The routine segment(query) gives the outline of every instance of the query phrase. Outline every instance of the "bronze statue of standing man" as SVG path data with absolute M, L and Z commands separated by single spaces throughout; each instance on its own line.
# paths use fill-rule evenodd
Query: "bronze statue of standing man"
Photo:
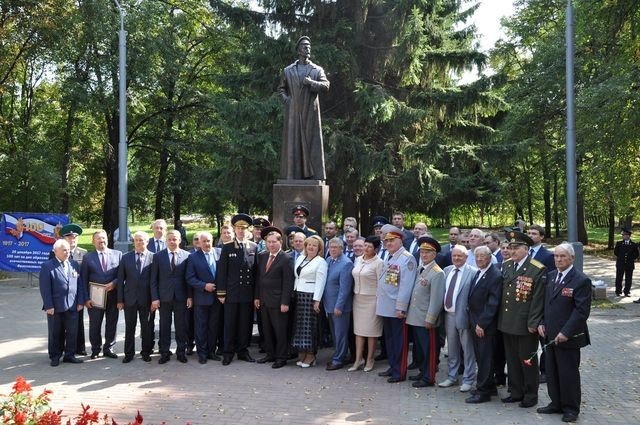
M 284 122 L 281 158 L 280 178 L 288 180 L 310 179 L 315 180 L 326 180 L 320 110 L 318 94 L 329 90 L 330 83 L 327 79 L 323 69 L 310 61 L 311 44 L 309 37 L 303 36 L 296 42 L 296 48 L 298 60 L 285 68 L 278 90 L 284 104 Z

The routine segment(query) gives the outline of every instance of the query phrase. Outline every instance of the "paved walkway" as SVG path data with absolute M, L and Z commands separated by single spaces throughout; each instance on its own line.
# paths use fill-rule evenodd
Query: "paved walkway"
M 183 365 L 174 360 L 164 365 L 157 365 L 157 355 L 149 365 L 138 358 L 126 365 L 117 360 L 101 358 L 78 365 L 62 364 L 56 368 L 49 367 L 46 351 L 46 324 L 37 287 L 30 287 L 24 275 L 0 281 L 0 394 L 8 393 L 16 376 L 21 375 L 27 378 L 37 391 L 47 388 L 53 390 L 53 406 L 68 415 L 78 414 L 81 402 L 112 416 L 121 424 L 133 419 L 138 408 L 144 417 L 144 423 L 191 424 L 453 424 L 508 424 L 561 423 L 559 415 L 538 415 L 534 410 L 501 403 L 498 399 L 482 405 L 464 404 L 465 395 L 456 388 L 447 389 L 431 388 L 416 390 L 409 383 L 389 384 L 376 374 L 386 366 L 380 362 L 373 373 L 337 371 L 327 373 L 322 366 L 303 370 L 292 365 L 273 371 L 269 366 L 236 362 L 224 368 L 218 361 L 199 365 L 193 356 Z M 640 305 L 632 304 L 631 300 L 640 297 L 640 287 L 635 284 L 632 298 L 616 298 L 609 289 L 609 298 L 622 308 L 593 310 L 589 323 L 593 345 L 582 350 L 583 407 L 579 420 L 580 424 L 640 424 Z M 610 261 L 587 256 L 584 269 L 594 278 L 613 284 L 614 264 Z M 122 353 L 124 322 L 121 314 L 116 352 Z M 546 385 L 540 385 L 540 407 L 548 404 Z M 319 363 L 323 364 L 331 357 L 328 349 L 319 354 Z

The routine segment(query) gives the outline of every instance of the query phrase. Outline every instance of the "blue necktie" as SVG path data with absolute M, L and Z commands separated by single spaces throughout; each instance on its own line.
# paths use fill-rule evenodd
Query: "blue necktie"
M 208 257 L 209 267 L 214 279 L 215 279 L 216 275 L 216 267 L 215 262 L 213 258 L 213 254 L 211 251 L 208 255 L 207 253 Z

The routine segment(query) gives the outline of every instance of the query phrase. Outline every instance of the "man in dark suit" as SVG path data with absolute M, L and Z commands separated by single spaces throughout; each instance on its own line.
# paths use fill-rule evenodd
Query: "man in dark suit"
M 615 292 L 617 296 L 622 295 L 623 290 L 622 284 L 623 276 L 625 281 L 624 288 L 624 295 L 629 297 L 632 283 L 632 279 L 635 263 L 639 256 L 638 245 L 630 239 L 632 231 L 624 227 L 621 232 L 622 240 L 617 242 L 614 248 L 614 254 L 616 257 L 616 269 Z
M 323 247 L 324 245 L 324 257 L 327 258 L 329 257 L 328 242 L 330 240 L 338 235 L 338 231 L 337 224 L 333 221 L 329 221 L 325 223 L 324 230 Z
M 547 388 L 551 402 L 546 406 L 536 410 L 540 414 L 563 413 L 562 422 L 575 422 L 579 414 L 581 402 L 581 392 L 579 367 L 580 363 L 580 348 L 590 344 L 587 322 L 590 313 L 592 293 L 592 285 L 590 279 L 583 273 L 573 267 L 575 253 L 572 245 L 564 243 L 555 248 L 554 254 L 557 271 L 549 273 L 548 280 L 545 291 L 544 318 L 538 328 L 539 334 L 548 342 L 555 342 L 546 348 L 547 378 Z
M 83 231 L 82 227 L 74 223 L 70 223 L 62 227 L 60 231 L 61 236 L 70 244 L 70 250 L 69 259 L 74 260 L 81 266 L 84 257 L 87 253 L 87 250 L 78 246 L 78 238 L 82 233 Z M 84 309 L 78 311 L 78 326 L 76 350 L 76 355 L 87 355 L 85 344 L 84 313 Z M 48 259 L 55 258 L 55 254 L 52 249 Z
M 542 263 L 547 270 L 547 273 L 555 270 L 555 266 L 553 253 L 547 249 L 542 245 L 545 235 L 544 227 L 534 224 L 527 229 L 527 235 L 533 240 L 533 244 L 529 249 L 529 256 Z
M 51 366 L 55 367 L 59 365 L 60 358 L 64 352 L 63 362 L 74 363 L 82 363 L 82 360 L 75 358 L 78 326 L 78 312 L 83 309 L 86 296 L 85 287 L 79 275 L 80 268 L 77 262 L 69 259 L 70 247 L 68 241 L 59 238 L 54 244 L 54 257 L 43 264 L 40 271 L 39 280 L 40 291 L 43 301 L 43 310 L 47 313 L 48 333 L 48 352 Z
M 187 311 L 192 309 L 192 288 L 187 285 L 185 278 L 189 252 L 179 248 L 181 244 L 181 236 L 179 231 L 172 230 L 167 233 L 167 248 L 155 254 L 151 271 L 151 308 L 153 312 L 159 309 L 160 320 L 159 348 L 161 356 L 158 364 L 164 364 L 170 360 L 171 331 L 172 320 L 175 328 L 176 352 L 178 362 L 187 363 L 185 352 L 187 348 Z
M 201 232 L 199 236 L 200 249 L 190 255 L 187 264 L 186 280 L 193 290 L 194 325 L 197 350 L 200 364 L 206 364 L 208 359 L 219 361 L 220 357 L 216 353 L 216 342 L 218 338 L 218 329 L 220 317 L 220 303 L 215 295 L 216 289 L 216 272 L 217 266 L 213 246 L 213 236 L 208 232 Z
M 87 301 L 90 323 L 89 334 L 91 346 L 91 358 L 96 359 L 102 349 L 103 357 L 115 358 L 119 357 L 112 351 L 115 343 L 119 312 L 117 306 L 117 280 L 118 270 L 122 255 L 120 251 L 112 250 L 107 247 L 108 236 L 105 230 L 99 230 L 93 234 L 92 241 L 96 251 L 90 252 L 84 257 L 81 267 L 81 281 L 88 286 L 92 283 L 103 285 L 107 292 L 105 308 L 94 307 L 91 300 Z M 102 323 L 106 317 L 104 344 L 101 332 Z M 86 293 L 90 295 L 89 289 Z
M 148 243 L 147 248 L 150 252 L 154 253 L 158 252 L 166 247 L 165 237 L 167 230 L 167 222 L 163 219 L 156 219 L 152 225 L 153 237 L 149 239 Z
M 328 315 L 331 330 L 335 346 L 335 350 L 331 360 L 327 365 L 326 369 L 331 371 L 342 368 L 345 362 L 349 345 L 349 327 L 353 298 L 353 278 L 352 273 L 353 263 L 343 252 L 343 241 L 339 238 L 333 238 L 329 243 L 330 256 L 327 260 L 328 266 L 326 283 L 322 299 L 324 308 Z
M 504 259 L 501 250 L 501 239 L 499 233 L 490 233 L 485 235 L 484 244 L 489 247 L 493 255 L 497 261 L 497 267 L 500 268 Z
M 511 251 L 511 258 L 503 263 L 502 271 L 503 281 L 502 297 L 498 319 L 498 328 L 503 334 L 508 374 L 508 380 L 511 394 L 501 400 L 506 403 L 512 403 L 519 402 L 519 406 L 525 408 L 532 407 L 538 403 L 539 376 L 537 355 L 533 357 L 531 366 L 525 365 L 522 361 L 538 350 L 539 338 L 537 327 L 542 319 L 544 304 L 544 292 L 546 281 L 546 269 L 543 264 L 528 255 L 529 247 L 534 243 L 526 234 L 513 230 L 508 235 Z
M 241 213 L 232 217 L 231 222 L 234 227 L 235 235 L 233 242 L 225 244 L 222 248 L 218 265 L 217 295 L 218 299 L 224 306 L 224 344 L 223 365 L 229 365 L 237 352 L 238 359 L 248 362 L 255 362 L 248 351 L 251 334 L 249 330 L 253 325 L 252 321 L 254 286 L 254 267 L 257 245 L 249 239 L 249 234 L 247 230 L 253 220 L 249 215 Z
M 125 338 L 123 363 L 128 363 L 132 361 L 135 353 L 135 335 L 138 318 L 140 322 L 141 348 L 141 357 L 146 362 L 152 361 L 150 356 L 153 345 L 153 340 L 155 311 L 151 312 L 151 299 L 150 284 L 152 263 L 154 254 L 146 249 L 149 238 L 148 234 L 142 231 L 138 231 L 133 234 L 134 249 L 122 256 L 118 273 L 117 305 L 119 310 L 124 310 L 125 318 Z
M 263 229 L 262 235 L 266 243 L 267 249 L 259 254 L 256 267 L 256 281 L 254 299 L 255 307 L 261 310 L 263 325 L 266 356 L 258 360 L 258 363 L 274 362 L 272 368 L 277 369 L 286 365 L 288 356 L 287 321 L 290 302 L 292 297 L 294 282 L 293 264 L 289 255 L 282 251 L 282 231 L 276 227 L 268 226 Z
M 471 284 L 468 300 L 468 310 L 472 333 L 473 346 L 477 363 L 477 381 L 475 394 L 465 400 L 468 403 L 481 403 L 490 401 L 491 395 L 498 395 L 494 378 L 494 359 L 495 335 L 497 331 L 497 321 L 502 291 L 502 275 L 497 266 L 491 263 L 491 249 L 487 246 L 481 246 L 475 249 L 475 258 L 478 271 Z
M 415 237 L 412 231 L 405 228 L 404 225 L 404 220 L 405 218 L 404 213 L 397 211 L 392 214 L 392 220 L 391 224 L 392 224 L 401 230 L 404 235 L 403 241 L 403 245 L 405 249 L 409 250 L 409 248 Z
M 533 244 L 529 249 L 529 256 L 543 264 L 546 269 L 546 273 L 548 273 L 555 270 L 555 265 L 553 253 L 541 245 L 545 235 L 544 227 L 533 224 L 527 231 L 527 235 L 532 239 Z M 545 357 L 546 353 L 543 351 L 540 357 L 539 363 L 540 377 L 539 376 L 540 383 L 546 383 L 546 366 Z M 543 340 L 541 337 L 539 343 L 544 344 Z

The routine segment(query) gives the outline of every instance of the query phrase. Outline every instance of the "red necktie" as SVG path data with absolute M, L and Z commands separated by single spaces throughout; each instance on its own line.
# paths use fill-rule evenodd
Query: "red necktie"
M 275 255 L 270 255 L 270 257 L 267 263 L 266 268 L 266 272 L 267 270 L 268 272 L 271 267 L 275 258 Z
M 103 272 L 106 272 L 107 270 L 106 256 L 104 252 L 102 252 L 100 253 L 101 257 L 101 264 Z

